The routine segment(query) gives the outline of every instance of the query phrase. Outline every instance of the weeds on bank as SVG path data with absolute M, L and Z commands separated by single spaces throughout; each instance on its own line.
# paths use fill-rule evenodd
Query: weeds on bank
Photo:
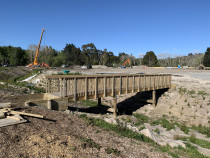
M 188 141 L 194 144 L 196 144 L 204 148 L 210 149 L 210 142 L 200 139 L 196 138 L 195 135 L 191 135 L 190 137 L 178 137 L 177 139 L 185 141 Z
M 120 156 L 121 155 L 121 151 L 117 150 L 119 149 L 110 148 L 106 148 L 105 150 L 107 154 L 113 154 L 117 156 Z
M 181 146 L 173 148 L 168 145 L 166 146 L 161 146 L 155 143 L 154 141 L 147 137 L 143 135 L 128 129 L 124 127 L 118 126 L 120 125 L 115 125 L 108 123 L 103 120 L 98 119 L 94 118 L 88 118 L 86 114 L 82 114 L 78 116 L 83 119 L 87 122 L 88 125 L 92 125 L 97 126 L 105 130 L 112 131 L 121 136 L 138 140 L 138 141 L 142 141 L 151 145 L 156 148 L 155 149 L 155 150 L 163 152 L 167 152 L 170 155 L 175 158 L 177 158 L 180 156 L 185 156 L 194 158 L 196 157 L 203 158 L 207 158 L 207 157 L 199 153 L 196 148 L 188 143 L 186 143 L 186 148 L 181 147 Z M 109 153 L 117 153 L 120 152 L 114 149 L 106 149 L 106 152 Z
M 149 119 L 150 118 L 142 114 L 133 114 L 133 116 L 137 118 L 137 122 L 134 124 L 137 126 L 142 125 L 140 124 L 148 123 Z
M 87 143 L 88 147 L 94 148 L 93 147 L 97 149 L 98 150 L 100 150 L 101 146 L 93 141 L 92 139 L 81 138 L 82 141 L 86 143 Z M 86 145 L 85 143 L 84 146 Z
M 19 82 L 17 81 L 21 81 L 40 72 L 43 69 L 33 69 L 31 72 L 25 75 L 17 77 L 12 77 L 7 74 L 4 75 L 6 75 L 4 80 L 3 81 L 7 84 L 5 84 L 7 89 L 9 89 L 10 86 L 7 85 L 9 84 L 17 86 L 29 88 L 30 90 L 34 90 L 36 94 L 37 93 L 44 93 L 45 91 L 45 89 L 37 87 L 36 87 L 32 85 L 27 82 Z M 12 87 L 11 89 L 13 89 Z
M 207 137 L 210 137 L 210 127 L 206 127 L 201 125 L 197 126 L 194 126 L 191 128 L 199 132 L 200 133 L 205 134 L 203 135 L 207 135 Z
M 204 96 L 208 94 L 204 91 L 198 91 L 198 93 L 196 94 Z
M 96 107 L 98 105 L 97 102 L 90 100 L 85 100 L 81 101 L 82 104 L 88 107 Z
M 187 90 L 186 88 L 180 87 L 179 90 L 179 92 L 181 95 L 186 94 Z

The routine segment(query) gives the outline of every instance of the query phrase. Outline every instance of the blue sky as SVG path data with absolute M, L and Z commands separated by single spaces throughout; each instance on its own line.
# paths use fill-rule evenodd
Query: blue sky
M 67 43 L 72 43 L 79 47 L 88 43 L 94 43 L 97 48 L 102 50 L 106 48 L 117 56 L 119 52 L 124 52 L 128 54 L 132 54 L 137 57 L 141 54 L 144 54 L 148 51 L 154 51 L 156 55 L 165 54 L 171 54 L 172 56 L 181 55 L 186 55 L 191 52 L 205 52 L 206 48 L 210 46 L 210 0 L 32 0 L 0 0 L 0 8 L 0 46 L 5 46 L 9 45 L 21 47 L 26 50 L 30 44 L 38 44 L 42 28 L 47 28 L 43 38 L 42 45 L 49 45 L 58 50 L 62 50 Z

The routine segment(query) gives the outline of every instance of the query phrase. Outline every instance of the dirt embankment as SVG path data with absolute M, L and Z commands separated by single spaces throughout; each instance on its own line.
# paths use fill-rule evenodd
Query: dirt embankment
M 95 126 L 89 125 L 83 120 L 74 115 L 70 115 L 59 112 L 42 109 L 38 107 L 27 107 L 24 111 L 39 114 L 46 116 L 46 118 L 51 119 L 56 121 L 45 120 L 28 117 L 24 117 L 28 120 L 28 123 L 16 125 L 0 128 L 0 157 L 50 157 L 54 158 L 61 157 L 123 157 L 125 158 L 130 157 L 168 157 L 167 154 L 156 152 L 154 148 L 144 143 L 135 140 L 131 140 L 127 138 L 121 137 L 112 132 L 103 130 Z

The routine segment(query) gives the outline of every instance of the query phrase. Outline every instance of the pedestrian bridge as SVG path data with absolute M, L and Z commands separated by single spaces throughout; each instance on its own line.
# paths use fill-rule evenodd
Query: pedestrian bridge
M 117 103 L 116 98 L 117 95 L 132 93 L 149 91 L 153 90 L 153 104 L 156 105 L 156 90 L 163 89 L 171 87 L 171 74 L 111 74 L 107 75 L 56 75 L 46 76 L 46 92 L 55 95 L 59 96 L 61 98 L 68 98 L 68 101 L 78 101 L 92 99 L 98 99 L 98 104 L 101 105 L 101 99 L 108 96 L 112 96 L 114 99 L 113 111 L 116 115 L 117 110 L 116 103 Z

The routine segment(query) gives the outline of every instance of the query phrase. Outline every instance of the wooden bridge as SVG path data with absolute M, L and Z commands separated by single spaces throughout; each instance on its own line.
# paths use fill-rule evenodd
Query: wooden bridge
M 156 90 L 163 89 L 171 87 L 171 74 L 114 74 L 108 75 L 56 75 L 46 76 L 47 81 L 46 88 L 46 92 L 56 95 L 62 98 L 67 97 L 69 101 L 74 101 L 92 99 L 98 99 L 98 105 L 102 104 L 101 103 L 101 98 L 111 96 L 114 98 L 113 108 L 112 112 L 116 115 L 117 111 L 117 105 L 116 96 L 118 95 L 132 93 L 148 91 L 153 91 L 153 104 L 156 105 Z

